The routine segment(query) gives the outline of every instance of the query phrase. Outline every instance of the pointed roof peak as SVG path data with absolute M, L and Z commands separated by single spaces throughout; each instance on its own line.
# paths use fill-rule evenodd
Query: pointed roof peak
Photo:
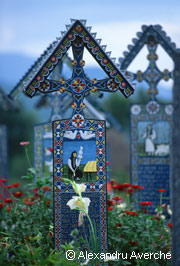
M 30 97 L 34 96 L 41 85 L 47 78 L 54 69 L 55 67 L 62 59 L 67 52 L 69 48 L 78 36 L 82 39 L 83 44 L 94 58 L 100 66 L 106 73 L 109 77 L 114 79 L 119 84 L 119 88 L 122 93 L 127 97 L 128 97 L 132 94 L 134 90 L 131 84 L 116 66 L 114 63 L 114 59 L 110 60 L 110 52 L 105 53 L 106 45 L 100 46 L 100 39 L 96 39 L 96 33 L 90 33 L 92 27 L 86 27 L 86 20 L 82 19 L 71 19 L 71 25 L 66 25 L 66 30 L 61 32 L 62 36 L 61 38 L 57 38 L 46 50 L 34 64 L 21 80 L 19 84 L 15 88 L 20 85 L 23 89 L 26 95 Z
M 128 45 L 128 51 L 124 51 L 123 54 L 124 57 L 119 58 L 119 61 L 121 64 L 122 69 L 126 69 L 130 64 L 142 48 L 146 42 L 149 37 L 149 36 L 153 36 L 157 41 L 164 49 L 173 60 L 174 54 L 180 50 L 176 48 L 176 44 L 172 42 L 170 37 L 168 37 L 166 33 L 163 29 L 161 25 L 157 24 L 158 25 L 152 25 L 146 26 L 148 25 L 142 25 L 141 28 L 142 31 L 136 33 L 137 37 L 132 39 L 132 44 Z

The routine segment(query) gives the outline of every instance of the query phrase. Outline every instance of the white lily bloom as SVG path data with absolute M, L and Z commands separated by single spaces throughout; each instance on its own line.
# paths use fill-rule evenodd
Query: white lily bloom
M 83 191 L 84 193 L 86 189 L 86 185 L 84 184 L 78 184 L 73 181 L 72 184 L 73 187 L 75 192 L 80 196 L 81 196 L 81 194 Z
M 77 194 L 84 192 L 85 192 L 86 189 L 86 185 L 84 184 L 76 184 L 77 190 L 79 193 Z
M 88 213 L 88 208 L 90 203 L 90 199 L 88 198 L 81 198 L 78 196 L 73 196 L 72 199 L 67 202 L 67 205 L 72 209 L 78 209 L 83 210 Z
M 160 218 L 164 220 L 165 220 L 165 216 L 164 215 L 160 215 Z
M 123 209 L 127 207 L 126 203 L 121 203 L 117 205 L 117 208 Z

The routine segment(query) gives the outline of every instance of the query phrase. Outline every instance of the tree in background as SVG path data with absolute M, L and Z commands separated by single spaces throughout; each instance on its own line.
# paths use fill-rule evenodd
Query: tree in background
M 1 111 L 0 122 L 1 124 L 5 124 L 7 126 L 8 130 L 8 171 L 9 181 L 10 179 L 12 183 L 14 179 L 19 179 L 20 176 L 25 175 L 29 166 L 26 159 L 24 154 L 24 150 L 22 146 L 20 146 L 20 142 L 25 141 L 30 141 L 31 144 L 33 143 L 33 125 L 37 122 L 37 118 L 33 112 L 28 112 L 21 102 L 19 102 L 19 111 L 15 112 L 7 112 Z M 32 162 L 33 154 L 32 145 L 30 145 L 30 158 Z

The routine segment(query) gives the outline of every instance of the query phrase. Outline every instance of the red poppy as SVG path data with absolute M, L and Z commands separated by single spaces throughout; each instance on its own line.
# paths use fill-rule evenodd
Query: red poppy
M 122 201 L 123 199 L 118 196 L 116 196 L 111 199 L 117 201 Z
M 15 198 L 16 197 L 20 197 L 23 196 L 23 193 L 21 192 L 17 192 L 13 194 Z
M 168 227 L 172 229 L 173 227 L 174 226 L 170 223 L 166 224 L 168 225 Z
M 166 192 L 166 189 L 158 189 L 159 192 Z
M 28 142 L 20 142 L 21 147 L 22 146 L 25 146 L 29 145 L 30 142 L 26 141 Z
M 48 150 L 51 152 L 53 152 L 53 148 L 51 146 Z
M 112 211 L 112 207 L 108 206 L 107 210 L 110 211 Z
M 109 161 L 106 161 L 106 164 L 107 166 L 111 164 L 110 163 Z
M 6 203 L 12 203 L 14 201 L 10 198 L 8 198 L 3 201 Z
M 144 201 L 146 202 L 140 202 L 140 205 L 144 205 L 142 206 L 148 205 L 152 205 L 152 202 L 148 201 Z
M 43 189 L 45 191 L 50 191 L 50 187 L 48 186 L 44 186 Z
M 7 182 L 9 180 L 5 179 L 0 179 L 1 182 Z
M 6 205 L 0 202 L 0 209 L 4 207 Z

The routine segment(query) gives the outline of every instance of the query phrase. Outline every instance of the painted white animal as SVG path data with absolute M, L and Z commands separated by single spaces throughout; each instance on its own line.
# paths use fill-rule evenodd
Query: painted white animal
M 43 136 L 44 140 L 46 138 L 48 138 L 52 139 L 52 132 L 46 132 Z
M 73 139 L 72 140 L 76 138 L 77 134 L 78 131 L 76 129 L 73 133 L 73 131 L 65 131 L 64 136 L 65 137 L 69 139 Z
M 48 148 L 43 149 L 45 150 L 45 155 L 47 156 L 52 155 L 52 154 L 51 150 L 50 152 Z
M 95 133 L 92 133 L 92 131 L 84 131 L 84 132 L 81 130 L 79 130 L 80 135 L 82 139 L 87 140 L 91 138 L 95 137 Z
M 155 155 L 160 155 L 160 156 L 169 154 L 170 150 L 169 148 L 169 144 L 159 144 L 161 145 L 157 145 L 157 148 L 155 152 Z

